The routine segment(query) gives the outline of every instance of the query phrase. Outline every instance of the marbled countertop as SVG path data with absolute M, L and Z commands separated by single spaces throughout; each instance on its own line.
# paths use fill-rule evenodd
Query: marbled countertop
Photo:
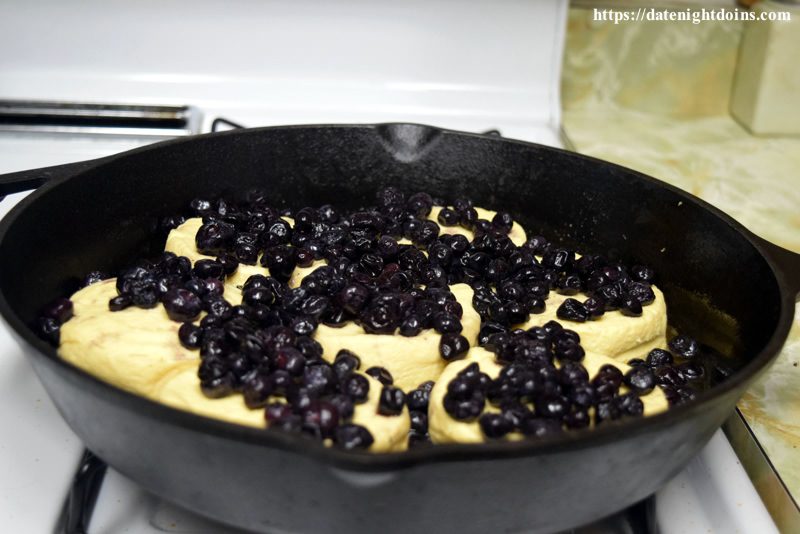
M 754 232 L 783 247 L 800 252 L 800 138 L 762 138 L 751 135 L 728 114 L 728 104 L 741 28 L 740 22 L 719 22 L 696 25 L 668 23 L 643 25 L 598 23 L 591 21 L 591 10 L 571 9 L 562 82 L 564 133 L 576 151 L 630 167 L 678 186 L 722 209 Z M 749 390 L 738 406 L 795 499 L 800 501 L 800 386 L 800 305 L 788 341 L 772 368 Z

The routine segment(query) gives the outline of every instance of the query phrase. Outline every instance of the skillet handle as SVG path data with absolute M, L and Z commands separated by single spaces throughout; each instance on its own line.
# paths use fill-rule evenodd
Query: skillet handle
M 768 241 L 758 236 L 754 236 L 763 253 L 770 259 L 784 279 L 785 284 L 794 298 L 796 302 L 800 302 L 800 254 L 794 252 L 783 248 Z
M 0 200 L 6 195 L 37 188 L 47 182 L 52 180 L 70 177 L 94 166 L 105 160 L 107 158 L 101 158 L 97 159 L 81 161 L 72 163 L 21 171 L 0 175 Z

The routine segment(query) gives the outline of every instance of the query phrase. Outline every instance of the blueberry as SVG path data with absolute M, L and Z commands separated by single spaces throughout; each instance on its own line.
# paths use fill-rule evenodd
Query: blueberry
M 354 412 L 354 404 L 351 398 L 345 394 L 336 394 L 329 397 L 329 402 L 335 406 L 339 414 L 341 420 L 346 420 L 352 417 Z
M 83 282 L 83 287 L 85 287 L 99 282 L 108 278 L 108 275 L 100 271 L 92 271 L 85 276 Z
M 62 324 L 69 320 L 73 315 L 73 304 L 69 299 L 63 298 L 59 298 L 51 303 L 43 310 L 42 315 L 55 320 L 58 324 Z
M 406 401 L 410 410 L 427 411 L 430 397 L 430 391 L 420 387 L 409 392 Z
M 420 319 L 417 315 L 410 315 L 403 320 L 400 325 L 399 330 L 400 335 L 407 337 L 412 337 L 418 335 L 422 330 L 422 325 Z
M 164 296 L 162 300 L 165 309 L 170 319 L 180 322 L 192 321 L 199 315 L 202 310 L 202 303 L 199 297 L 193 293 L 185 289 L 174 288 L 168 291 Z
M 647 363 L 643 360 L 639 358 L 633 358 L 629 360 L 628 359 L 627 364 L 632 367 L 638 367 L 647 365 Z
M 641 282 L 631 282 L 627 288 L 627 295 L 635 299 L 643 306 L 651 304 L 655 299 L 655 294 L 649 284 Z
M 354 354 L 346 349 L 342 349 L 337 354 L 333 366 L 334 372 L 340 380 L 345 378 L 352 372 L 356 370 L 360 367 L 360 359 Z
M 557 308 L 557 318 L 567 320 L 578 322 L 585 322 L 589 317 L 589 313 L 585 306 L 578 300 L 572 298 L 568 298 Z
M 570 403 L 566 398 L 554 395 L 540 397 L 535 403 L 535 408 L 534 410 L 537 416 L 548 418 L 560 419 L 568 412 Z
M 439 346 L 439 352 L 442 359 L 449 362 L 464 356 L 469 351 L 469 343 L 465 337 L 459 334 L 449 333 L 441 336 Z
M 585 300 L 583 304 L 587 311 L 589 319 L 595 319 L 603 315 L 606 307 L 605 302 L 601 298 L 597 297 L 590 297 Z
M 680 372 L 673 367 L 665 366 L 656 368 L 653 372 L 657 384 L 664 386 L 670 386 L 678 388 L 685 385 L 686 381 Z
M 595 418 L 597 424 L 607 421 L 619 419 L 622 415 L 619 405 L 612 398 L 598 403 L 596 407 Z
M 629 416 L 641 416 L 644 411 L 644 404 L 636 393 L 627 393 L 616 398 L 615 402 L 621 414 Z
M 590 425 L 591 421 L 590 417 L 586 409 L 576 409 L 565 415 L 563 421 L 567 428 L 574 429 L 586 428 Z
M 354 374 L 345 380 L 342 390 L 357 404 L 364 403 L 367 399 L 370 385 L 368 379 L 361 375 Z
M 437 221 L 443 226 L 455 226 L 459 224 L 459 217 L 458 213 L 454 210 L 447 208 L 443 208 L 439 213 L 437 217 Z
M 669 348 L 672 353 L 680 357 L 690 359 L 698 355 L 700 351 L 700 345 L 693 339 L 684 335 L 679 335 L 670 340 L 668 343 Z
M 273 391 L 273 383 L 267 376 L 258 374 L 244 383 L 243 394 L 245 403 L 249 409 L 256 409 L 266 406 L 268 400 Z
M 202 225 L 196 234 L 195 241 L 197 249 L 201 254 L 215 254 L 224 252 L 230 244 L 235 236 L 236 231 L 234 226 L 228 223 L 221 221 L 214 221 Z
M 287 282 L 291 276 L 296 266 L 296 260 L 295 249 L 284 245 L 278 245 L 267 249 L 262 256 L 261 263 L 268 268 L 271 276 L 282 282 Z
M 497 229 L 506 233 L 510 232 L 512 228 L 514 220 L 512 216 L 508 212 L 500 211 L 494 215 L 491 222 L 493 227 Z
M 405 403 L 405 395 L 402 390 L 390 385 L 384 385 L 380 394 L 378 413 L 382 415 L 389 416 L 399 415 L 402 411 Z
M 201 279 L 214 278 L 223 279 L 225 275 L 225 272 L 222 264 L 216 260 L 204 259 L 196 261 L 193 268 L 194 275 Z
M 536 417 L 531 417 L 523 420 L 520 425 L 520 431 L 526 436 L 540 438 L 557 435 L 563 431 L 561 424 L 557 419 L 548 419 Z
M 333 388 L 335 381 L 335 376 L 332 367 L 325 363 L 317 363 L 312 366 L 305 366 L 303 378 L 303 383 L 311 392 L 322 395 Z
M 289 419 L 293 414 L 290 404 L 274 402 L 267 405 L 265 411 L 265 418 L 270 423 L 276 424 L 282 421 Z
M 503 437 L 513 430 L 513 425 L 511 421 L 502 414 L 496 413 L 485 413 L 479 419 L 479 424 L 485 436 L 492 439 L 498 439 Z
M 651 392 L 654 388 L 656 384 L 656 379 L 651 369 L 645 366 L 639 366 L 631 369 L 625 374 L 624 379 L 625 384 L 633 391 L 641 395 L 645 395 Z
M 705 374 L 705 369 L 701 364 L 695 361 L 687 361 L 677 366 L 676 369 L 686 381 L 692 381 L 702 378 Z
M 652 349 L 648 354 L 645 361 L 647 365 L 654 368 L 662 366 L 667 366 L 672 365 L 673 361 L 673 357 L 668 351 L 661 349 Z
M 205 381 L 201 380 L 201 390 L 206 397 L 213 398 L 220 398 L 228 396 L 234 392 L 235 377 L 232 373 L 228 372 L 218 377 Z
M 393 383 L 393 378 L 391 374 L 388 370 L 383 367 L 375 366 L 366 369 L 365 373 L 378 381 L 385 386 L 392 385 Z
M 574 274 L 571 274 L 559 279 L 557 286 L 558 292 L 563 295 L 570 295 L 570 296 L 578 294 L 581 290 L 581 280 L 579 276 Z
M 339 414 L 336 406 L 332 403 L 324 401 L 312 401 L 308 407 L 303 412 L 303 420 L 304 426 L 318 429 L 323 437 L 331 436 L 334 430 L 338 426 L 339 420 Z
M 360 284 L 349 284 L 340 291 L 338 298 L 340 303 L 345 310 L 350 313 L 355 315 L 359 313 L 365 305 L 369 299 L 369 290 L 364 286 Z
M 477 390 L 472 392 L 472 396 L 467 399 L 459 400 L 454 398 L 450 395 L 446 394 L 443 403 L 445 410 L 450 416 L 457 420 L 466 421 L 471 421 L 480 416 L 485 406 L 485 396 Z
M 427 413 L 423 411 L 415 411 L 413 410 L 409 412 L 411 424 L 411 429 L 422 434 L 428 433 L 428 420 Z
M 368 430 L 363 426 L 352 424 L 346 424 L 338 426 L 334 432 L 334 442 L 340 447 L 346 450 L 366 450 L 372 445 L 374 439 Z
M 631 270 L 631 274 L 634 279 L 640 282 L 651 283 L 655 280 L 655 272 L 650 268 L 645 266 L 639 265 L 634 265 Z
M 633 296 L 627 295 L 622 298 L 619 308 L 620 311 L 623 315 L 631 317 L 638 317 L 642 315 L 642 304 L 637 298 Z
M 60 326 L 59 322 L 51 317 L 42 317 L 37 320 L 38 333 L 41 337 L 55 346 L 58 346 L 60 339 Z
M 429 215 L 433 205 L 433 199 L 429 194 L 422 192 L 412 195 L 407 201 L 406 206 L 409 212 L 418 217 L 426 217 Z
M 202 338 L 202 329 L 190 322 L 184 322 L 181 326 L 178 331 L 179 340 L 184 347 L 188 349 L 196 349 L 200 347 Z
M 436 330 L 438 332 L 442 334 L 457 333 L 461 332 L 462 328 L 461 322 L 457 316 L 452 314 L 443 312 L 436 314 L 433 318 L 433 326 Z

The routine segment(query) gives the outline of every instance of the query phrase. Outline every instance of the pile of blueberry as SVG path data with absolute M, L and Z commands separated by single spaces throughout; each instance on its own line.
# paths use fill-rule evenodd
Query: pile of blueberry
M 635 395 L 612 395 L 624 380 L 635 393 L 662 381 L 674 390 L 671 400 L 686 398 L 687 370 L 664 371 L 661 366 L 637 365 L 631 378 L 609 370 L 589 383 L 579 362 L 584 354 L 576 335 L 554 323 L 525 332 L 511 329 L 544 310 L 550 290 L 567 296 L 587 295 L 583 301 L 568 297 L 556 312 L 563 321 L 590 321 L 613 309 L 635 317 L 656 298 L 650 286 L 655 274 L 644 266 L 630 268 L 590 254 L 577 259 L 575 253 L 534 235 L 519 247 L 508 237 L 515 221 L 507 212 L 498 212 L 491 220 L 481 219 L 471 202 L 463 199 L 440 211 L 436 222 L 428 219 L 434 204 L 443 204 L 424 192 L 408 196 L 392 186 L 378 192 L 375 206 L 344 212 L 330 205 L 294 211 L 271 206 L 265 193 L 251 192 L 241 201 L 194 199 L 190 205 L 190 216 L 203 218 L 195 239 L 198 251 L 211 257 L 195 262 L 166 252 L 154 261 L 142 260 L 117 276 L 117 295 L 108 304 L 113 312 L 132 306 L 151 308 L 161 303 L 171 319 L 183 323 L 178 333 L 183 346 L 201 351 L 199 375 L 203 392 L 213 398 L 240 393 L 251 408 L 263 408 L 270 425 L 330 440 L 347 449 L 368 447 L 373 440 L 367 429 L 350 423 L 355 405 L 366 400 L 370 383 L 359 373 L 359 356 L 342 351 L 332 365 L 323 361 L 321 346 L 311 337 L 320 324 L 337 327 L 353 321 L 370 333 L 415 336 L 429 328 L 440 333 L 439 353 L 446 362 L 465 356 L 470 344 L 461 334 L 463 309 L 448 288 L 455 283 L 468 283 L 474 290 L 473 306 L 482 319 L 479 343 L 495 352 L 505 367 L 498 380 L 490 380 L 470 365 L 447 394 L 446 409 L 456 419 L 479 418 L 487 436 L 500 436 L 515 428 L 529 435 L 541 435 L 561 419 L 568 428 L 587 426 L 586 408 L 594 405 L 600 420 L 641 413 L 641 403 Z M 364 371 L 382 382 L 379 413 L 394 417 L 407 405 L 412 418 L 412 443 L 427 441 L 427 410 L 432 382 L 407 393 L 393 386 L 387 370 L 373 367 Z M 233 306 L 225 297 L 223 281 L 241 265 L 265 265 L 271 276 L 252 275 L 242 287 L 242 304 Z M 57 345 L 59 325 L 69 318 L 72 308 L 63 302 L 47 311 L 40 330 Z M 317 261 L 322 262 L 295 288 L 287 284 L 298 267 L 309 268 Z M 542 399 L 532 417 L 521 418 L 520 405 L 533 398 Z M 501 407 L 503 419 L 477 408 L 483 398 Z M 475 239 L 442 233 L 442 226 L 470 229 Z M 173 229 L 187 220 L 182 215 L 163 220 L 164 229 Z M 86 284 L 106 278 L 97 271 L 87 277 Z M 566 364 L 556 371 L 554 357 Z M 293 226 L 283 219 L 293 217 Z
M 597 424 L 630 416 L 642 416 L 644 409 L 640 396 L 649 394 L 657 385 L 663 389 L 671 406 L 694 398 L 697 391 L 689 384 L 703 377 L 704 367 L 691 359 L 699 352 L 697 343 L 686 336 L 678 336 L 669 343 L 670 350 L 685 362 L 676 365 L 672 353 L 661 349 L 653 349 L 645 360 L 630 360 L 631 369 L 625 375 L 614 365 L 604 365 L 593 378 L 581 363 L 585 355 L 578 333 L 564 328 L 557 321 L 550 321 L 543 325 L 521 330 L 486 332 L 485 324 L 481 334 L 481 345 L 494 353 L 502 368 L 497 378 L 493 379 L 481 371 L 477 363 L 471 363 L 449 382 L 443 403 L 448 414 L 456 420 L 468 422 L 477 420 L 487 438 L 501 438 L 512 432 L 519 432 L 526 436 L 540 437 L 559 433 L 566 429 L 587 428 L 593 420 Z M 487 405 L 495 407 L 498 411 L 486 412 Z M 621 393 L 621 386 L 627 387 L 627 392 Z

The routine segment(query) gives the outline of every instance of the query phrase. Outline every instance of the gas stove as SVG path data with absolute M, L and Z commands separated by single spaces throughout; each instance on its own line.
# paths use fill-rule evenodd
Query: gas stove
M 208 132 L 215 128 L 311 123 L 417 122 L 474 132 L 497 130 L 504 136 L 555 146 L 569 145 L 560 132 L 559 78 L 566 20 L 566 1 L 521 2 L 508 0 L 492 3 L 438 1 L 394 3 L 360 0 L 332 3 L 316 0 L 301 3 L 270 1 L 232 5 L 215 0 L 169 3 L 150 10 L 136 3 L 93 0 L 76 5 L 48 0 L 7 8 L 0 20 L 0 49 L 10 52 L 0 56 L 0 165 L 1 173 L 101 157 L 172 137 Z M 48 532 L 55 527 L 84 448 L 59 416 L 5 325 L 0 323 L 0 424 L 5 430 L 0 438 L 0 517 L 7 532 Z M 724 435 L 718 431 L 706 448 L 664 488 L 648 501 L 575 532 L 775 532 L 775 527 Z M 111 468 L 104 478 L 89 528 L 90 533 L 235 532 L 154 497 Z M 18 192 L 0 201 L 0 218 L 27 194 Z M 28 30 L 35 22 L 41 30 L 34 39 Z

